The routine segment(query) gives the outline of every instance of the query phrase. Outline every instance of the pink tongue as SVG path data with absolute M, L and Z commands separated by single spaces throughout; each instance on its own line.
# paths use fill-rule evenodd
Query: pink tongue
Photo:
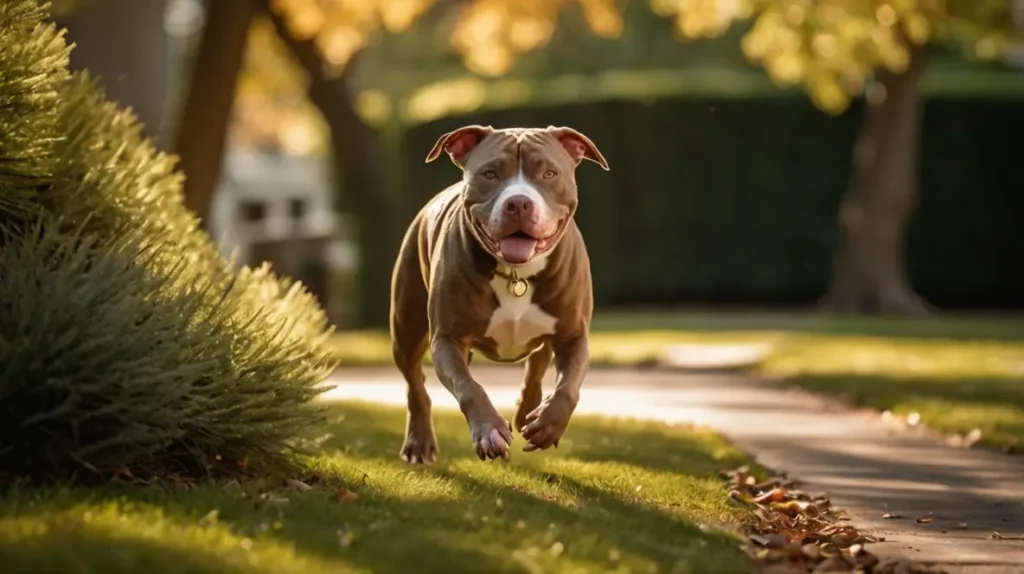
M 510 263 L 526 263 L 532 258 L 538 241 L 532 238 L 517 236 L 503 238 L 499 243 L 500 253 L 505 260 Z

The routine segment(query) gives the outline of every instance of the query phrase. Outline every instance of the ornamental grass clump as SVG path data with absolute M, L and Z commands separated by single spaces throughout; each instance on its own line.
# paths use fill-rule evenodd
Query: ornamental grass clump
M 298 283 L 275 277 L 268 268 L 233 270 L 183 204 L 181 179 L 173 158 L 156 151 L 131 113 L 106 100 L 92 78 L 68 72 L 68 49 L 61 31 L 47 21 L 46 7 L 33 0 L 0 1 L 0 479 L 108 478 L 115 474 L 154 477 L 285 470 L 296 462 L 296 442 L 311 435 L 325 414 L 313 401 L 332 367 L 326 343 L 330 328 L 315 299 Z

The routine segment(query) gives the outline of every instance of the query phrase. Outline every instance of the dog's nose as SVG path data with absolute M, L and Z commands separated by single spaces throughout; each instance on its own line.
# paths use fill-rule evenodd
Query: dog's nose
M 505 200 L 504 209 L 508 215 L 517 220 L 527 219 L 534 211 L 534 203 L 530 198 L 523 195 L 516 195 Z

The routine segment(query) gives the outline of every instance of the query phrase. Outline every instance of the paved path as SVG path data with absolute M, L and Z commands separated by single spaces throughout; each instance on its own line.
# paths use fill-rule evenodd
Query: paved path
M 1024 460 L 988 452 L 956 450 L 933 438 L 894 431 L 876 413 L 849 411 L 817 396 L 731 375 L 686 375 L 663 371 L 591 369 L 577 412 L 704 424 L 720 431 L 766 466 L 787 473 L 805 484 L 807 490 L 828 492 L 835 506 L 846 509 L 856 524 L 887 539 L 871 548 L 878 555 L 911 557 L 929 563 L 940 564 L 953 574 L 1024 574 Z M 358 399 L 404 405 L 404 384 L 394 369 L 354 369 L 342 371 L 331 381 L 340 385 L 326 397 L 334 399 Z M 511 413 L 521 378 L 520 368 L 474 366 L 474 374 L 484 383 L 498 409 Z M 436 408 L 457 406 L 449 394 L 432 377 L 428 386 Z M 931 523 L 917 524 L 916 517 L 933 514 Z M 885 513 L 901 515 L 903 520 L 883 520 Z M 1005 537 L 1001 540 L 992 540 L 993 531 Z

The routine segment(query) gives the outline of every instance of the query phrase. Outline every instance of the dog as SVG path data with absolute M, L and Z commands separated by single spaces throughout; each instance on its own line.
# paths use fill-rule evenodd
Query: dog
M 425 158 L 430 163 L 445 152 L 462 171 L 462 180 L 436 195 L 419 211 L 405 233 L 392 274 L 390 326 L 394 362 L 408 384 L 406 436 L 399 456 L 412 464 L 433 464 L 439 455 L 422 361 L 428 349 L 441 384 L 455 397 L 467 423 L 473 447 L 480 460 L 509 459 L 513 426 L 496 411 L 484 388 L 468 371 L 474 351 L 496 362 L 525 362 L 525 375 L 514 423 L 526 442 L 523 451 L 543 450 L 558 444 L 577 405 L 583 380 L 589 367 L 588 339 L 593 310 L 592 278 L 588 253 L 574 218 L 579 200 L 574 170 L 586 159 L 609 171 L 609 165 L 590 138 L 569 127 L 495 129 L 489 126 L 469 125 L 442 135 Z M 543 398 L 542 377 L 553 361 L 556 371 L 555 389 Z

